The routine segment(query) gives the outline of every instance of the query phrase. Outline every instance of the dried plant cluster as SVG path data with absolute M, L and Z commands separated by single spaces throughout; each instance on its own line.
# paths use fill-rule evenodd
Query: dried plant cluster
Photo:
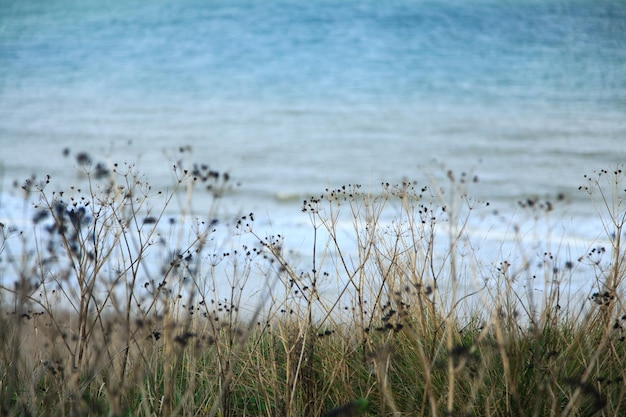
M 53 192 L 50 177 L 19 182 L 26 206 L 34 209 L 29 225 L 0 224 L 0 415 L 13 416 L 262 416 L 275 417 L 372 415 L 379 416 L 612 416 L 626 414 L 624 303 L 625 252 L 621 244 L 625 220 L 623 171 L 604 170 L 587 177 L 579 192 L 588 193 L 602 220 L 607 244 L 564 259 L 562 253 L 546 251 L 538 265 L 526 248 L 520 229 L 510 226 L 519 252 L 486 261 L 480 257 L 468 230 L 470 216 L 489 205 L 469 198 L 467 187 L 478 178 L 449 172 L 445 184 L 385 183 L 375 193 L 353 184 L 331 189 L 303 201 L 301 214 L 310 220 L 311 253 L 298 264 L 290 257 L 288 237 L 257 232 L 253 212 L 229 220 L 218 217 L 216 208 L 234 186 L 229 174 L 211 170 L 208 165 L 177 162 L 173 169 L 175 180 L 171 190 L 154 190 L 133 166 L 96 164 L 83 152 L 75 157 L 84 185 Z M 554 210 L 562 195 L 554 203 L 531 198 L 520 203 L 520 208 L 539 220 Z M 194 212 L 192 201 L 200 192 L 213 203 L 202 213 Z M 577 288 L 568 284 L 578 270 L 591 271 L 587 282 Z

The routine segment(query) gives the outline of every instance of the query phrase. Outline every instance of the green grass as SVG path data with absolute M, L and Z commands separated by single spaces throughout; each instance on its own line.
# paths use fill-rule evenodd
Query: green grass
M 328 190 L 305 201 L 301 210 L 311 223 L 312 246 L 310 260 L 297 265 L 289 257 L 288 237 L 257 235 L 252 213 L 233 223 L 228 242 L 218 241 L 215 219 L 218 203 L 229 194 L 230 175 L 177 166 L 175 187 L 168 192 L 154 191 L 132 167 L 114 167 L 95 176 L 86 165 L 83 192 L 75 188 L 52 192 L 49 180 L 24 182 L 25 201 L 38 207 L 32 225 L 20 230 L 5 224 L 1 227 L 2 314 L 0 318 L 0 414 L 10 416 L 144 416 L 407 416 L 612 416 L 626 414 L 624 275 L 623 227 L 626 220 L 622 171 L 602 171 L 588 177 L 581 189 L 599 209 L 609 247 L 591 247 L 585 254 L 546 253 L 539 268 L 518 233 L 518 252 L 485 261 L 473 246 L 467 231 L 468 218 L 488 204 L 468 198 L 468 181 L 449 173 L 447 183 L 418 186 L 410 181 L 368 192 L 354 185 Z M 191 215 L 193 197 L 207 190 L 214 205 L 202 216 Z M 523 205 L 539 221 L 550 216 L 554 205 L 534 200 Z M 569 282 L 577 269 L 591 271 L 590 283 L 571 292 Z M 537 291 L 526 291 L 524 284 L 532 282 Z M 352 223 L 350 232 L 339 225 Z

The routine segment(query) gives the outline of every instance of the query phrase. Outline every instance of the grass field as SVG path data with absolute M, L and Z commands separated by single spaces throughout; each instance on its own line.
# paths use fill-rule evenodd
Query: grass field
M 626 361 L 624 290 L 625 252 L 621 242 L 626 221 L 622 170 L 599 171 L 587 177 L 579 192 L 589 194 L 589 204 L 597 204 L 609 246 L 591 246 L 584 254 L 544 253 L 538 267 L 535 253 L 528 253 L 520 234 L 517 256 L 484 260 L 478 254 L 466 229 L 471 215 L 489 204 L 469 198 L 470 177 L 449 172 L 446 184 L 420 186 L 413 182 L 382 184 L 377 192 L 363 191 L 359 185 L 344 185 L 303 201 L 302 214 L 311 221 L 311 256 L 298 264 L 291 262 L 287 236 L 256 234 L 252 212 L 227 225 L 215 220 L 213 207 L 200 217 L 188 208 L 196 193 L 208 193 L 217 206 L 230 185 L 230 176 L 201 166 L 175 167 L 175 187 L 168 192 L 155 191 L 132 166 L 103 167 L 82 160 L 84 187 L 51 192 L 48 178 L 28 180 L 21 185 L 26 205 L 34 205 L 32 224 L 21 228 L 1 224 L 0 416 L 283 416 L 613 416 L 626 414 Z M 552 202 L 529 199 L 520 205 L 540 222 L 555 209 Z M 584 288 L 568 284 L 580 269 L 592 272 Z M 229 240 L 217 239 L 226 229 Z M 512 225 L 513 243 L 518 232 Z

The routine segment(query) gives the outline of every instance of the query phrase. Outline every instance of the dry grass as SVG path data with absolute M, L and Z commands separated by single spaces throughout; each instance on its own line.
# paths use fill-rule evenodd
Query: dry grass
M 467 230 L 470 216 L 488 204 L 468 198 L 469 177 L 450 174 L 444 187 L 405 182 L 397 185 L 383 184 L 379 193 L 364 192 L 359 185 L 345 185 L 304 201 L 302 211 L 311 221 L 312 245 L 310 259 L 298 267 L 290 262 L 285 237 L 257 235 L 251 213 L 228 225 L 216 220 L 214 207 L 201 216 L 190 214 L 193 195 L 206 191 L 216 204 L 230 187 L 230 177 L 201 165 L 186 169 L 177 164 L 175 187 L 168 192 L 154 191 L 132 167 L 95 167 L 83 160 L 86 188 L 50 192 L 49 180 L 24 182 L 25 201 L 37 206 L 32 225 L 21 230 L 2 224 L 2 314 L 0 318 L 0 415 L 83 415 L 300 416 L 376 415 L 381 416 L 565 416 L 616 415 L 625 414 L 625 352 L 623 286 L 626 265 L 621 241 L 625 221 L 623 172 L 598 171 L 581 187 L 599 207 L 610 246 L 592 248 L 577 260 L 561 259 L 561 253 L 544 253 L 541 268 L 535 267 L 520 235 L 515 258 L 490 259 L 495 266 L 483 262 Z M 571 277 L 586 264 L 593 273 L 589 296 L 568 292 Z M 553 209 L 551 203 L 527 200 L 523 208 L 540 219 Z M 169 215 L 174 201 L 180 201 L 175 218 Z

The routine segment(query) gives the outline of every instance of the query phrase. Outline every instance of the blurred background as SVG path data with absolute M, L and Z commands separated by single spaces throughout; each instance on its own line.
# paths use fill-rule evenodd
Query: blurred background
M 565 240 L 596 237 L 603 232 L 586 194 L 577 190 L 585 174 L 626 161 L 626 3 L 620 0 L 467 0 L 347 0 L 181 1 L 4 0 L 0 5 L 0 162 L 3 172 L 0 218 L 17 222 L 22 214 L 12 182 L 49 174 L 58 186 L 68 186 L 76 179 L 77 154 L 87 151 L 96 161 L 136 163 L 155 187 L 167 188 L 173 183 L 172 162 L 183 156 L 230 176 L 238 185 L 232 189 L 224 216 L 254 211 L 258 222 L 295 240 L 311 229 L 299 209 L 303 199 L 329 188 L 355 182 L 377 192 L 381 181 L 397 182 L 407 178 L 422 184 L 444 176 L 448 169 L 479 177 L 469 192 L 505 216 L 516 212 L 517 202 L 533 196 L 568 203 L 554 229 Z M 477 226 L 479 235 L 494 228 Z

